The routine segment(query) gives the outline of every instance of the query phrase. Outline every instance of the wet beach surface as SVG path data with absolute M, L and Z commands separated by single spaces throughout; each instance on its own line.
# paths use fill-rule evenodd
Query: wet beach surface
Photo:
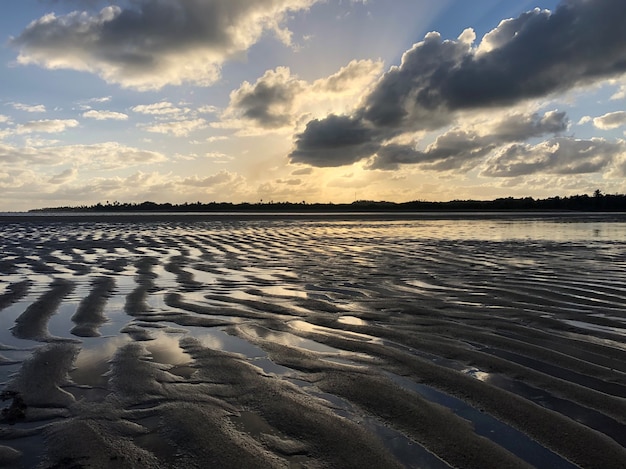
M 440 468 L 457 467 L 622 468 L 626 466 L 626 218 L 620 215 L 569 216 L 549 215 L 357 215 L 300 216 L 280 215 L 0 217 L 0 406 L 0 467 L 145 467 Z

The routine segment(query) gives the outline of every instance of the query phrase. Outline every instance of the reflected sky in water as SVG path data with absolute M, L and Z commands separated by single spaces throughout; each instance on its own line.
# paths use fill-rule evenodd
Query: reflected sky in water
M 111 392 L 111 360 L 130 344 L 137 344 L 146 360 L 177 383 L 192 384 L 198 364 L 181 345 L 181 340 L 192 337 L 203 348 L 226 353 L 230 358 L 251 364 L 260 375 L 296 383 L 303 393 L 323 395 L 315 386 L 316 379 L 294 357 L 307 356 L 314 373 L 390 373 L 390 369 L 418 359 L 486 386 L 507 387 L 529 401 L 534 397 L 516 373 L 509 376 L 492 372 L 483 351 L 510 348 L 518 355 L 501 353 L 492 356 L 511 357 L 537 353 L 537 347 L 545 347 L 543 332 L 550 333 L 550 346 L 533 364 L 556 359 L 555 367 L 572 367 L 571 362 L 559 363 L 557 358 L 581 351 L 577 358 L 590 369 L 569 375 L 576 386 L 585 386 L 579 374 L 611 371 L 595 348 L 588 359 L 579 343 L 621 351 L 626 333 L 626 220 L 619 216 L 586 218 L 530 216 L 496 218 L 492 217 L 340 220 L 322 219 L 175 221 L 164 223 L 79 223 L 7 224 L 0 226 L 0 247 L 5 254 L 0 281 L 0 294 L 6 303 L 0 313 L 0 355 L 12 363 L 0 364 L 0 383 L 9 385 L 25 360 L 46 344 L 73 343 L 79 350 L 64 387 L 78 399 L 104 400 Z M 400 386 L 460 413 L 467 411 L 481 424 L 481 433 L 504 446 L 510 444 L 491 435 L 500 425 L 475 414 L 476 410 L 411 378 L 382 374 Z M 14 336 L 10 328 L 28 308 L 50 334 L 27 341 Z M 40 301 L 57 278 L 74 285 L 53 311 Z M 593 391 L 620 392 L 620 381 L 601 374 Z M 583 415 L 590 425 L 605 421 L 585 408 L 586 402 L 562 408 Z M 95 279 L 105 277 L 112 285 L 98 304 Z M 31 283 L 26 295 L 14 297 L 10 287 L 27 279 Z M 99 337 L 79 337 L 70 332 L 79 325 L 88 330 L 91 323 Z M 538 404 L 548 406 L 557 400 L 543 389 Z M 78 320 L 75 313 L 86 298 L 91 302 Z M 106 322 L 100 325 L 94 312 L 99 312 Z M 388 357 L 402 356 L 396 363 Z

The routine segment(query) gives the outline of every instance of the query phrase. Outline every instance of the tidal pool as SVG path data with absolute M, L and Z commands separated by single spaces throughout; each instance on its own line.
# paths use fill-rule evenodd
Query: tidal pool
M 0 467 L 339 467 L 474 468 L 497 467 L 623 467 L 626 457 L 626 345 L 626 216 L 618 214 L 441 214 L 265 216 L 172 215 L 125 217 L 12 216 L 0 219 L 0 388 L 3 410 L 0 420 Z

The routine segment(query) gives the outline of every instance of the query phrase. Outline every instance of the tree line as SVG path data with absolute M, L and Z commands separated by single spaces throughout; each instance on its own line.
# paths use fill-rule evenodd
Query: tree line
M 529 197 L 518 198 L 510 197 L 489 200 L 455 200 L 443 202 L 434 202 L 418 200 L 398 203 L 385 201 L 359 200 L 349 203 L 331 203 L 281 202 L 234 203 L 226 202 L 199 202 L 177 204 L 146 201 L 139 203 L 106 202 L 88 205 L 53 207 L 31 210 L 31 212 L 155 212 L 257 212 L 261 211 L 276 212 L 343 212 L 430 211 L 601 211 L 626 211 L 626 194 L 604 194 L 597 190 L 591 195 L 556 196 L 543 199 Z

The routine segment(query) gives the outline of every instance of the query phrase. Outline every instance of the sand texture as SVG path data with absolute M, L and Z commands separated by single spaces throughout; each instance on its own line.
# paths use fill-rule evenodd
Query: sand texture
M 0 222 L 0 467 L 15 468 L 543 468 L 626 468 L 626 217 L 491 216 L 391 217 L 190 216 L 135 217 L 3 217 Z

